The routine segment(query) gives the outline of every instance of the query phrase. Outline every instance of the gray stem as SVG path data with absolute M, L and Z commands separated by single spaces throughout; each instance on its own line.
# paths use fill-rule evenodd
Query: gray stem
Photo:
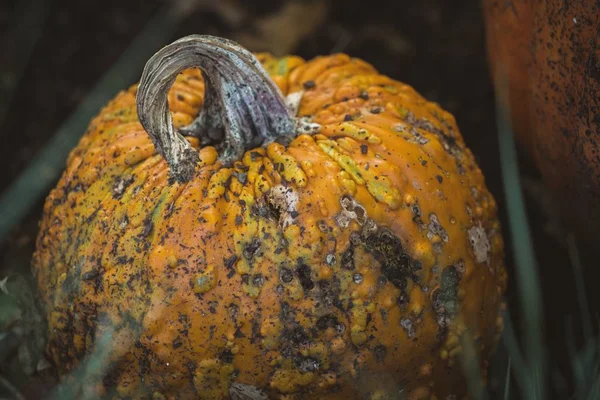
M 168 105 L 167 94 L 176 77 L 182 70 L 196 67 L 202 70 L 205 81 L 205 97 L 203 109 L 193 124 L 180 130 L 185 134 L 199 136 L 202 145 L 214 144 L 220 152 L 219 160 L 225 165 L 229 165 L 242 157 L 245 151 L 281 139 L 290 139 L 296 135 L 297 123 L 289 110 L 281 93 L 254 55 L 236 43 L 222 38 L 202 35 L 191 35 L 178 40 L 158 51 L 146 64 L 138 87 L 136 100 L 139 119 L 158 151 L 168 163 L 172 175 L 178 182 L 187 182 L 192 178 L 199 159 L 198 154 L 181 134 L 174 129 Z

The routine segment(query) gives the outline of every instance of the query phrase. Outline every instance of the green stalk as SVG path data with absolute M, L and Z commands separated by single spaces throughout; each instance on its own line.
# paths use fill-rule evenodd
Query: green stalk
M 567 243 L 569 256 L 572 269 L 573 269 L 577 295 L 581 316 L 583 332 L 586 342 L 591 340 L 593 334 L 592 330 L 591 317 L 588 305 L 584 281 L 582 264 L 578 248 L 575 237 L 571 232 L 567 236 Z
M 506 373 L 505 382 L 504 392 L 503 399 L 505 400 L 509 400 L 510 398 L 510 387 L 511 367 L 511 359 L 509 356 Z
M 543 335 L 543 310 L 540 284 L 529 226 L 521 186 L 517 153 L 513 132 L 510 122 L 510 110 L 502 106 L 504 99 L 508 99 L 508 83 L 502 66 L 498 66 L 495 86 L 496 90 L 497 127 L 499 138 L 499 148 L 501 160 L 501 166 L 509 225 L 516 266 L 517 288 L 522 309 L 523 325 L 525 336 L 523 343 L 526 361 L 529 367 L 529 383 L 526 387 L 524 397 L 531 400 L 545 399 L 545 372 L 544 363 L 545 359 Z

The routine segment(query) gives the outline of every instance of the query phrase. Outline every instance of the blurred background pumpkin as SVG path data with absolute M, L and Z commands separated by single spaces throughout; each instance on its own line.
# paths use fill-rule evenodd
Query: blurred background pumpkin
M 568 229 L 576 230 L 579 238 L 597 250 L 600 239 L 600 3 L 595 0 L 566 1 L 558 0 L 531 1 L 521 0 L 484 0 L 488 51 L 493 78 L 502 93 L 502 106 L 509 110 L 517 137 L 533 163 L 540 171 L 546 185 L 550 188 L 562 215 L 562 221 Z

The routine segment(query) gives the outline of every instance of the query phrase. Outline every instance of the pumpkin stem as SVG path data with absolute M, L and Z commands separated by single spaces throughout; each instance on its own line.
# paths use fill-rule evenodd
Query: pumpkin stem
M 225 165 L 229 165 L 242 157 L 245 151 L 274 141 L 289 140 L 296 135 L 298 124 L 288 108 L 282 94 L 254 55 L 236 43 L 223 38 L 201 35 L 190 35 L 174 42 L 158 51 L 146 64 L 138 87 L 136 99 L 139 120 L 151 138 L 157 150 L 167 161 L 172 175 L 178 182 L 187 182 L 192 178 L 199 159 L 198 154 L 181 133 L 199 137 L 202 145 L 215 145 L 220 153 L 219 160 Z M 176 132 L 173 125 L 167 99 L 168 91 L 181 71 L 192 67 L 201 68 L 205 81 L 205 100 L 201 113 L 191 125 Z

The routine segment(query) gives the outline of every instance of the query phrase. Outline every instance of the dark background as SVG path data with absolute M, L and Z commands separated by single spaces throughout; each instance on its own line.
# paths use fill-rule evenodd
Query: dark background
M 488 73 L 483 22 L 479 0 L 366 1 L 362 0 L 300 1 L 271 0 L 255 1 L 189 1 L 171 1 L 174 6 L 186 5 L 186 15 L 167 41 L 192 33 L 211 34 L 230 38 L 255 51 L 271 51 L 277 55 L 296 54 L 306 58 L 333 52 L 344 52 L 372 63 L 380 72 L 411 85 L 425 97 L 438 103 L 455 115 L 465 140 L 475 155 L 499 206 L 507 248 L 507 262 L 511 278 L 515 275 L 506 213 L 496 130 L 494 96 Z M 0 83 L 1 91 L 0 110 L 0 192 L 5 191 L 27 165 L 31 162 L 104 74 L 130 46 L 134 38 L 167 1 L 125 1 L 106 0 L 102 2 L 31 0 L 31 7 L 23 7 L 22 0 L 2 1 L 0 5 Z M 526 160 L 522 160 L 522 177 L 543 287 L 547 347 L 551 349 L 553 365 L 566 371 L 568 367 L 565 332 L 570 316 L 574 317 L 573 326 L 577 327 L 577 298 L 569 259 L 564 244 L 565 234 L 556 223 L 546 192 Z M 27 273 L 43 202 L 41 196 L 31 211 L 0 247 L 0 279 L 11 271 Z M 507 297 L 513 317 L 519 318 L 519 310 L 513 278 Z M 28 398 L 37 398 L 35 385 L 19 388 Z M 591 279 L 587 279 L 594 306 L 600 302 Z M 501 391 L 504 375 L 491 380 L 492 390 Z M 128 84 L 134 83 L 144 65 L 140 64 L 129 66 L 135 77 Z M 0 376 L 11 376 L 11 366 L 0 364 Z M 34 29 L 23 29 L 17 21 L 27 22 L 27 18 L 34 21 Z M 584 262 L 592 267 L 599 263 L 589 256 Z M 31 42 L 30 54 L 24 44 Z M 15 386 L 24 386 L 22 377 Z

